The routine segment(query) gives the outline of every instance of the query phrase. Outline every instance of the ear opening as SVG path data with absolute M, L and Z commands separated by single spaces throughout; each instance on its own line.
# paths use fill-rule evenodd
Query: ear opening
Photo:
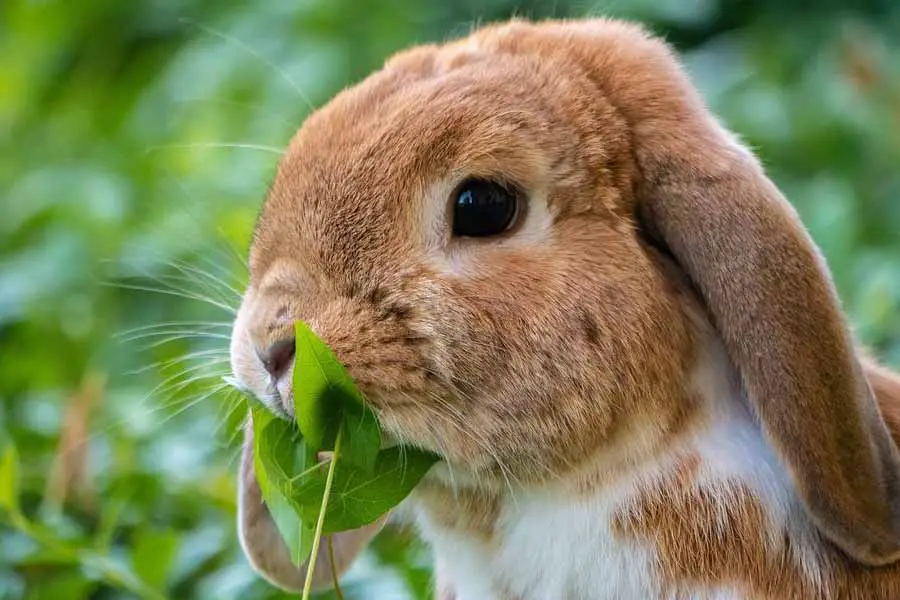
M 630 125 L 634 157 L 639 174 L 635 183 L 635 210 L 651 236 L 670 251 L 698 290 L 739 372 L 767 439 L 782 460 L 811 519 L 828 539 L 858 562 L 880 566 L 900 559 L 900 454 L 879 411 L 862 368 L 826 264 L 789 203 L 767 177 L 754 156 L 714 120 L 668 48 L 633 25 L 603 21 L 583 25 L 555 25 L 557 42 L 583 62 L 602 95 Z
M 241 546 L 253 569 L 275 586 L 290 592 L 298 592 L 302 590 L 305 581 L 307 562 L 297 568 L 291 561 L 289 552 L 262 497 L 254 469 L 253 439 L 252 426 L 246 426 L 238 483 L 238 533 Z M 355 530 L 338 533 L 332 536 L 335 564 L 339 578 L 350 567 L 359 554 L 384 525 L 386 518 L 382 518 L 371 525 Z M 313 589 L 319 590 L 332 587 L 332 567 L 328 552 L 319 551 L 313 579 Z M 323 538 L 323 549 L 327 538 Z

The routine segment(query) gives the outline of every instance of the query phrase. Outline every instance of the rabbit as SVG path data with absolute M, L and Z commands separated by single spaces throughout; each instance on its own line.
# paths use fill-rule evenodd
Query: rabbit
M 823 257 L 791 207 L 750 150 L 709 112 L 670 47 L 636 23 L 595 17 L 583 20 L 511 21 L 482 25 L 465 38 L 408 49 L 310 115 L 289 144 L 259 216 L 249 256 L 250 278 L 231 337 L 234 376 L 280 417 L 292 419 L 292 322 L 302 318 L 333 350 L 359 385 L 389 438 L 442 456 L 404 505 L 434 555 L 435 597 L 441 600 L 622 599 L 900 599 L 900 377 L 870 358 L 853 338 Z M 249 428 L 240 475 L 238 532 L 249 561 L 262 575 L 285 590 L 301 587 L 305 570 L 292 567 L 256 485 Z M 334 535 L 339 576 L 386 522 L 384 518 L 367 527 Z M 327 586 L 333 573 L 321 558 L 314 583 Z

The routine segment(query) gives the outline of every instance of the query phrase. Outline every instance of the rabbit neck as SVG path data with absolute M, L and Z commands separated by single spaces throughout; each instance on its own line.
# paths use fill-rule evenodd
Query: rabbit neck
M 818 536 L 792 492 L 788 477 L 768 446 L 745 403 L 733 369 L 720 347 L 715 344 L 693 372 L 693 384 L 702 399 L 695 427 L 663 447 L 647 442 L 653 435 L 628 435 L 629 443 L 604 450 L 591 465 L 565 479 L 537 487 L 484 488 L 456 473 L 453 486 L 439 474 L 425 481 L 413 497 L 419 528 L 434 549 L 439 577 L 454 600 L 496 599 L 705 598 L 820 598 L 822 587 Z M 797 594 L 785 597 L 785 585 L 795 586 Z M 656 448 L 649 457 L 635 461 L 651 448 Z

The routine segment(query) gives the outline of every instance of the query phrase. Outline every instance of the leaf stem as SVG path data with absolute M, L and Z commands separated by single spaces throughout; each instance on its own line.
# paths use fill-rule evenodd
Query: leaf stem
M 329 557 L 329 564 L 331 572 L 333 587 L 337 600 L 344 600 L 338 577 L 334 552 L 333 535 L 329 535 L 327 546 Z
M 308 565 L 302 597 L 302 600 L 309 600 L 315 568 L 327 509 L 328 501 L 330 496 L 334 473 L 339 457 L 343 431 L 343 426 L 341 426 L 336 437 L 334 448 L 328 470 L 325 485 L 323 496 L 313 540 L 313 545 L 311 554 L 308 560 Z

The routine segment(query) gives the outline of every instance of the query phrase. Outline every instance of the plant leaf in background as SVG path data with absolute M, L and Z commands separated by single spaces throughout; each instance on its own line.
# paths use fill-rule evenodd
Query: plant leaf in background
M 6 447 L 0 460 L 0 508 L 10 513 L 14 513 L 18 511 L 18 462 L 14 444 L 9 443 Z
M 159 530 L 151 528 L 144 528 L 138 535 L 134 543 L 132 557 L 132 567 L 137 576 L 150 586 L 158 590 L 165 590 L 167 582 L 167 578 L 179 544 L 179 539 L 175 532 L 168 530 Z

